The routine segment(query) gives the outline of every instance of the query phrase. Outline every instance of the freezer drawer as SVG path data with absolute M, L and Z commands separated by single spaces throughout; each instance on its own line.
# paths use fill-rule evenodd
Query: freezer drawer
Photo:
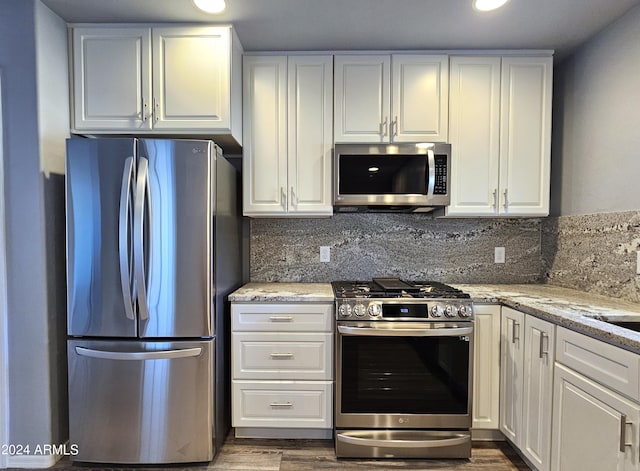
M 78 453 L 74 461 L 102 463 L 174 463 L 209 461 L 214 457 L 213 440 L 213 390 L 214 340 L 204 341 L 157 342 L 81 340 L 68 340 L 70 429 L 70 443 L 77 445 Z

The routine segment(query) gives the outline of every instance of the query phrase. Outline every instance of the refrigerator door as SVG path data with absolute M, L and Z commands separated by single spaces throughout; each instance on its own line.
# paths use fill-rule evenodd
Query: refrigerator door
M 131 236 L 135 139 L 95 139 L 73 138 L 67 140 L 66 173 L 67 247 L 67 271 L 68 335 L 77 336 L 135 337 L 137 333 L 132 295 L 132 279 Z
M 177 463 L 209 461 L 213 458 L 213 384 L 214 340 L 174 342 L 100 341 L 68 340 L 70 428 L 70 443 L 77 445 L 78 455 L 73 457 L 73 461 L 102 463 Z
M 205 141 L 140 139 L 138 145 L 139 158 L 136 195 L 136 214 L 134 218 L 134 246 L 145 248 L 135 252 L 136 284 L 139 309 L 139 336 L 146 338 L 170 337 L 179 338 L 212 337 L 211 259 L 212 255 L 212 143 Z M 143 195 L 145 204 L 140 204 Z

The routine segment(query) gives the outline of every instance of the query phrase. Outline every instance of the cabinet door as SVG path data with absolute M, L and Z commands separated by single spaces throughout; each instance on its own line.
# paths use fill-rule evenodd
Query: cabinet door
M 523 383 L 524 339 L 522 335 L 524 327 L 524 313 L 503 306 L 501 324 L 501 369 L 500 392 L 501 403 L 500 410 L 500 429 L 508 439 L 519 447 L 522 427 L 522 409 L 523 399 L 522 395 Z
M 504 57 L 502 63 L 502 75 L 500 149 L 501 158 L 500 179 L 500 212 L 506 215 L 535 215 L 546 216 L 549 212 L 551 108 L 552 104 L 552 58 L 524 57 L 526 58 Z
M 499 144 L 500 114 L 500 79 L 501 61 L 500 57 L 452 57 L 450 65 L 450 140 L 452 148 L 451 183 L 451 202 L 446 211 L 447 215 L 462 216 L 496 215 L 498 210 L 498 184 L 500 151 Z
M 110 131 L 138 131 L 151 129 L 151 36 L 150 29 L 125 27 L 118 28 L 82 27 L 73 29 L 73 80 L 74 118 L 73 129 L 79 131 L 95 130 Z
M 499 429 L 500 370 L 500 334 L 501 310 L 499 305 L 476 305 L 474 307 L 474 356 L 473 387 L 472 428 L 477 429 Z
M 153 66 L 154 128 L 164 130 L 219 129 L 230 130 L 230 29 L 222 27 L 153 28 Z
M 331 56 L 302 56 L 288 58 L 288 200 L 288 210 L 291 215 L 329 215 L 333 214 L 332 195 L 332 137 L 333 61 Z
M 287 58 L 280 56 L 265 56 L 259 57 L 245 56 L 243 75 L 243 131 L 244 137 L 243 160 L 243 213 L 247 216 L 264 215 L 281 215 L 287 212 L 287 141 L 286 130 Z
M 391 140 L 395 142 L 448 141 L 448 55 L 392 55 L 392 111 L 390 116 L 391 122 L 390 128 Z
M 573 470 L 590 471 L 614 470 L 618 471 L 639 469 L 638 440 L 640 417 L 640 405 L 627 400 L 615 393 L 556 362 L 554 378 L 552 453 L 551 469 L 555 471 Z
M 335 69 L 335 89 L 334 142 L 388 142 L 390 127 L 389 113 L 390 99 L 390 55 L 376 56 L 371 55 L 361 56 L 336 56 L 334 61 Z
M 520 446 L 522 451 L 531 461 L 539 471 L 545 471 L 549 469 L 550 459 L 552 394 L 555 336 L 555 329 L 553 324 L 531 316 L 526 316 L 524 342 L 525 349 L 524 362 L 523 415 Z

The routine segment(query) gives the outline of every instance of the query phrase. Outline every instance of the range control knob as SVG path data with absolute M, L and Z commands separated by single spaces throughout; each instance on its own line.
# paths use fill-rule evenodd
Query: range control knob
M 431 309 L 431 316 L 437 318 L 442 317 L 444 313 L 444 310 L 441 305 L 434 305 Z
M 459 308 L 459 315 L 462 317 L 470 317 L 472 314 L 472 307 L 470 306 L 461 305 Z
M 445 311 L 445 316 L 449 318 L 452 318 L 457 316 L 459 311 L 458 307 L 451 305 L 447 305 Z
M 351 306 L 348 304 L 341 304 L 338 309 L 339 316 L 342 317 L 350 317 L 351 315 Z
M 363 317 L 366 315 L 367 311 L 366 307 L 362 304 L 357 304 L 354 308 L 353 310 L 354 314 L 358 317 Z
M 371 303 L 368 308 L 368 312 L 371 317 L 380 317 L 382 313 L 382 309 L 380 304 L 376 303 Z

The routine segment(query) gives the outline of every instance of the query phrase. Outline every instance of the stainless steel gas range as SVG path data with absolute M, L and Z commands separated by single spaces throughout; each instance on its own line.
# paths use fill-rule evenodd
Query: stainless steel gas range
M 472 394 L 473 308 L 469 295 L 450 286 L 435 282 L 411 282 L 393 278 L 376 278 L 368 282 L 337 281 L 332 283 L 336 301 L 336 365 L 335 444 L 337 457 L 369 458 L 469 458 L 471 453 L 470 431 Z

